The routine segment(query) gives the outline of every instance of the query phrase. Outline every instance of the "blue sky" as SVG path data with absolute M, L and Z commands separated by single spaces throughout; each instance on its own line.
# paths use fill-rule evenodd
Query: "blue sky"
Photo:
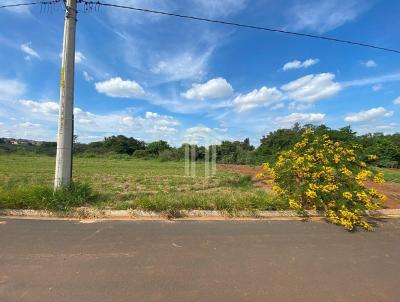
M 400 55 L 361 47 L 199 22 L 112 8 L 101 7 L 99 12 L 79 13 L 77 28 L 75 91 L 75 131 L 81 142 L 101 140 L 105 136 L 121 134 L 149 141 L 163 138 L 175 146 L 204 134 L 219 139 L 243 139 L 249 136 L 253 144 L 257 144 L 262 136 L 278 128 L 289 127 L 295 122 L 321 124 L 335 128 L 351 125 L 358 133 L 377 132 L 392 133 L 400 131 Z M 0 137 L 18 137 L 54 141 L 56 137 L 63 24 L 62 5 L 53 13 L 40 13 L 40 7 L 0 10 Z M 400 2 L 396 0 L 347 1 L 331 0 L 306 1 L 238 0 L 186 0 L 182 1 L 160 0 L 112 0 L 108 2 L 166 11 L 337 37 L 393 48 L 400 50 L 399 19 Z

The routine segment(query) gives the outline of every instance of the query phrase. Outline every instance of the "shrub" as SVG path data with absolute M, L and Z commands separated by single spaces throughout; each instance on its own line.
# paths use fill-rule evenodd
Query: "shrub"
M 272 178 L 273 189 L 278 195 L 287 200 L 291 208 L 305 214 L 305 210 L 314 209 L 325 212 L 328 220 L 336 224 L 344 226 L 348 230 L 353 230 L 357 225 L 369 230 L 371 226 L 363 215 L 365 210 L 374 210 L 380 207 L 379 201 L 386 197 L 373 189 L 366 189 L 365 182 L 368 178 L 379 183 L 384 182 L 382 173 L 369 170 L 364 162 L 359 160 L 356 151 L 358 147 L 350 144 L 346 145 L 331 140 L 328 135 L 318 136 L 309 128 L 302 134 L 301 139 L 292 149 L 281 152 L 274 166 L 263 164 L 264 172 L 259 177 L 269 174 Z M 376 160 L 376 156 L 370 155 L 369 160 Z

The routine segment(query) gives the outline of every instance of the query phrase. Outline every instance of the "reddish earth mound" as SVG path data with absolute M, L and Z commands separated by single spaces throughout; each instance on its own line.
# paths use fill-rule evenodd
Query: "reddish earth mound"
M 387 200 L 383 202 L 383 207 L 391 209 L 400 208 L 400 184 L 398 183 L 389 182 L 382 184 L 377 184 L 372 182 L 368 182 L 368 187 L 376 189 L 387 196 Z M 245 176 L 251 176 L 254 182 L 254 186 L 271 192 L 271 188 L 263 182 L 255 179 L 255 176 L 259 173 L 263 171 L 261 166 L 235 165 L 233 164 L 218 164 L 217 167 L 218 171 L 238 173 Z

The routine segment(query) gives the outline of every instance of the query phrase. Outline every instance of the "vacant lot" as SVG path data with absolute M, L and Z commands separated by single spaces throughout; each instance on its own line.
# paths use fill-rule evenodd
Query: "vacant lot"
M 203 163 L 196 163 L 196 177 L 185 176 L 184 162 L 162 162 L 154 160 L 98 158 L 82 158 L 76 157 L 74 161 L 74 181 L 90 184 L 94 191 L 100 193 L 100 198 L 93 204 L 97 207 L 103 208 L 124 209 L 131 208 L 157 211 L 190 209 L 223 210 L 232 213 L 238 210 L 263 210 L 286 209 L 288 205 L 272 195 L 268 187 L 261 182 L 254 179 L 254 175 L 261 171 L 260 167 L 229 165 L 218 165 L 218 171 L 216 177 L 204 177 L 205 168 Z M 19 190 L 38 186 L 51 188 L 53 183 L 55 158 L 44 156 L 0 155 L 0 207 L 11 207 L 9 202 L 6 206 L 1 200 L 7 193 L 10 199 L 15 193 L 25 199 L 24 194 L 17 194 Z M 374 185 L 389 197 L 384 207 L 400 208 L 400 183 L 400 170 L 384 169 L 385 176 L 389 182 L 383 185 Z M 29 207 L 26 202 L 23 206 L 18 205 L 14 207 Z M 42 204 L 34 206 L 43 209 Z
M 74 181 L 90 184 L 94 191 L 101 193 L 102 199 L 94 205 L 104 208 L 124 209 L 133 208 L 161 211 L 167 210 L 198 209 L 235 211 L 240 210 L 247 210 L 286 209 L 287 205 L 264 190 L 254 187 L 251 177 L 236 173 L 219 171 L 215 177 L 204 177 L 205 166 L 201 163 L 197 163 L 195 177 L 185 176 L 184 162 L 161 162 L 154 160 L 95 158 L 78 158 L 74 158 Z M 15 155 L 11 156 L 1 155 L 0 160 L 0 200 L 1 194 L 22 188 L 41 186 L 51 187 L 53 182 L 55 158 L 43 156 L 27 156 Z

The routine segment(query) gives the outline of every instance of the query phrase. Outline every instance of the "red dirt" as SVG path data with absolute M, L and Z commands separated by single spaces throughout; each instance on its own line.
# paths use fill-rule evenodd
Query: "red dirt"
M 367 182 L 368 187 L 376 189 L 387 196 L 387 200 L 383 201 L 383 207 L 390 209 L 396 209 L 400 208 L 400 183 L 389 182 L 382 184 L 378 184 L 371 182 Z M 217 167 L 218 171 L 229 172 L 233 172 L 238 173 L 245 176 L 251 176 L 255 187 L 263 189 L 270 192 L 271 190 L 270 186 L 269 186 L 262 181 L 257 180 L 255 177 L 257 174 L 263 171 L 261 166 L 236 165 L 232 164 L 218 164 Z

